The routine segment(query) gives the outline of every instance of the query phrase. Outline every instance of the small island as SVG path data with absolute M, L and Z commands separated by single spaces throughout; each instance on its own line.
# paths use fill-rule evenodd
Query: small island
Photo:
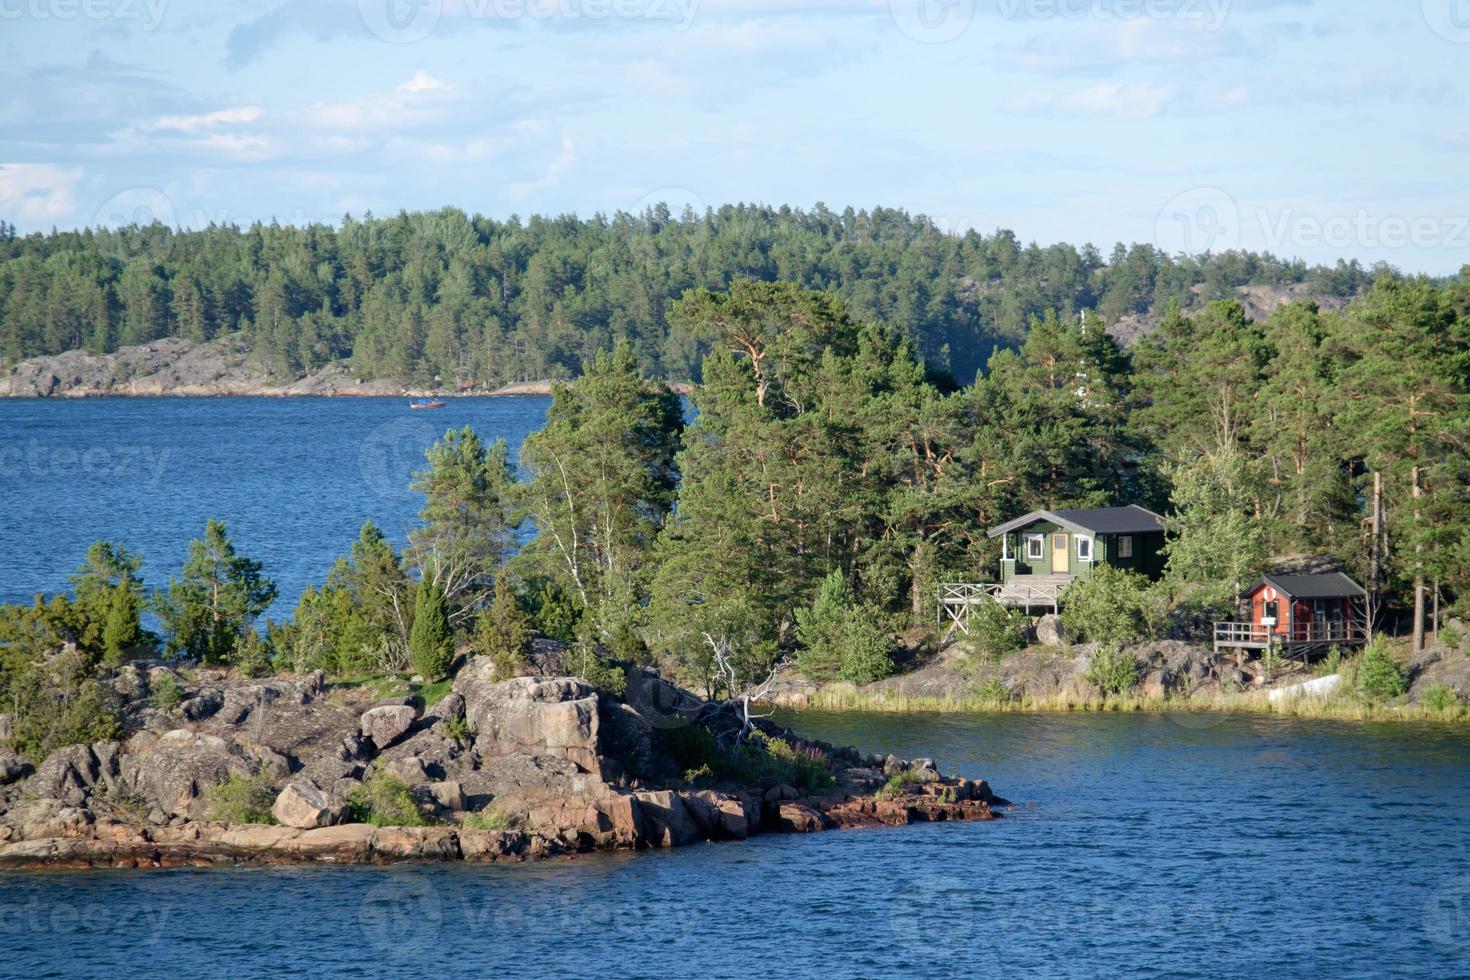
M 1005 803 L 982 782 L 942 777 L 930 760 L 874 756 L 803 739 L 730 703 L 704 702 L 647 671 L 630 667 L 622 696 L 569 676 L 500 677 L 491 658 L 480 656 L 456 664 L 451 688 L 374 698 L 369 688 L 330 686 L 322 674 L 253 680 L 228 671 L 200 671 L 189 681 L 162 664 L 128 664 L 111 682 L 123 704 L 123 731 L 110 740 L 58 748 L 34 768 L 14 754 L 0 754 L 0 869 L 210 866 L 264 864 L 378 864 L 399 861 L 521 862 L 604 850 L 665 848 L 748 836 L 994 818 Z M 537 642 L 536 661 L 549 669 L 567 656 L 559 643 Z

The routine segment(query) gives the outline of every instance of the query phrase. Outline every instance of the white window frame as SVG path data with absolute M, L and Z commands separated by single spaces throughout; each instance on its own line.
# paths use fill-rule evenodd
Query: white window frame
M 1011 556 L 1009 552 L 1009 533 L 1001 535 L 1002 545 L 1002 561 L 1011 561 Z
M 1120 535 L 1117 540 L 1118 553 L 1117 557 L 1121 559 L 1130 559 L 1134 557 L 1134 540 L 1132 535 Z
M 1041 561 L 1045 559 L 1045 535 L 1039 534 L 1027 534 L 1026 539 L 1026 554 L 1028 562 Z
M 1092 563 L 1094 559 L 1094 538 L 1082 535 L 1076 536 L 1077 544 L 1077 557 L 1080 562 L 1088 563 Z

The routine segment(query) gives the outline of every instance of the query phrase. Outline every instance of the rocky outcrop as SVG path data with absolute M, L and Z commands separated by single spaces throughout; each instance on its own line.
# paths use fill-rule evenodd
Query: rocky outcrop
M 600 704 L 596 690 L 584 681 L 568 678 L 519 677 L 504 681 L 493 681 L 494 669 L 488 658 L 475 658 L 455 680 L 454 691 L 465 699 L 465 716 L 480 756 L 540 755 L 566 759 L 587 773 L 600 773 L 599 748 Z
M 524 382 L 493 389 L 411 386 L 394 379 L 366 379 L 355 377 L 347 360 L 330 362 L 305 377 L 285 378 L 272 374 L 254 354 L 244 334 L 232 333 L 198 345 L 179 338 L 166 338 L 100 355 L 78 350 L 23 360 L 0 373 L 0 397 L 180 396 L 411 396 L 463 394 L 494 395 L 548 395 L 552 382 Z
M 122 784 L 131 794 L 157 807 L 169 816 L 201 819 L 207 816 L 209 791 L 234 776 L 250 778 L 257 770 L 238 745 L 218 736 L 177 729 L 156 737 L 147 733 L 134 737 L 121 761 Z
M 790 782 L 821 783 L 821 792 L 803 791 L 779 781 L 691 788 L 672 752 L 692 723 L 729 745 L 740 720 L 722 706 L 704 704 L 648 671 L 631 671 L 626 696 L 613 699 L 574 677 L 497 678 L 487 662 L 472 659 L 456 679 L 454 693 L 428 708 L 413 694 L 371 702 L 360 692 L 328 692 L 321 676 L 252 681 L 217 671 L 197 671 L 175 681 L 183 690 L 176 708 L 162 710 L 151 701 L 153 669 L 122 672 L 115 678 L 130 736 L 120 742 L 67 746 L 32 768 L 13 754 L 0 756 L 0 867 L 125 867 L 271 863 L 379 863 L 402 860 L 524 861 L 596 850 L 669 848 L 767 833 L 791 833 L 926 820 L 989 819 L 998 800 L 964 780 L 944 780 L 927 759 L 910 762 L 805 742 L 762 719 L 762 733 L 785 753 L 817 764 L 803 780 L 786 764 Z M 354 823 L 349 794 L 387 774 L 409 788 L 396 805 L 412 805 L 428 827 L 388 828 Z M 229 826 L 215 822 L 212 790 L 233 777 L 250 779 L 233 811 L 275 821 L 272 825 Z

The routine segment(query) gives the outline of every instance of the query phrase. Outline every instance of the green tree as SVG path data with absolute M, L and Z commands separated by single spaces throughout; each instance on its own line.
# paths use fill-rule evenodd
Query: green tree
M 209 520 L 203 538 L 192 541 L 180 576 L 172 579 L 166 592 L 155 595 L 155 607 L 169 635 L 168 644 L 171 652 L 182 653 L 208 664 L 230 664 L 244 633 L 277 597 L 276 583 L 262 575 L 262 563 L 237 554 L 222 522 Z
M 497 578 L 491 603 L 481 615 L 477 623 L 476 648 L 480 654 L 490 657 L 495 665 L 497 678 L 516 676 L 524 669 L 532 638 L 532 631 L 529 618 L 521 607 L 507 577 L 502 575 Z
M 1265 569 L 1266 549 L 1260 521 L 1252 511 L 1243 458 L 1238 450 L 1228 445 L 1217 452 L 1171 468 L 1173 514 L 1165 521 L 1171 535 L 1163 551 L 1167 558 L 1166 580 L 1187 605 L 1224 614 L 1233 610 L 1236 597 L 1251 580 Z
M 421 581 L 415 593 L 413 621 L 409 641 L 410 662 L 415 672 L 429 679 L 438 679 L 446 674 L 453 660 L 454 652 L 447 600 L 443 592 L 433 580 L 426 578 Z
M 513 516 L 516 485 L 508 447 L 502 438 L 486 449 L 471 428 L 449 432 L 426 453 L 430 468 L 415 475 L 414 489 L 426 497 L 420 516 L 422 526 L 410 532 L 410 546 L 405 556 L 410 566 L 419 568 L 426 577 L 432 578 L 449 603 L 451 624 L 458 625 L 473 615 L 488 597 L 496 573 L 514 551 L 517 521 Z
M 671 508 L 678 479 L 675 463 L 683 423 L 679 400 L 665 385 L 642 378 L 630 347 L 621 344 L 611 353 L 592 356 L 577 382 L 555 388 L 545 427 L 528 437 L 521 450 L 521 462 L 527 476 L 524 498 L 527 512 L 537 529 L 537 538 L 523 551 L 523 564 L 534 571 L 557 577 L 576 596 L 582 609 L 592 614 L 600 636 L 609 638 L 621 624 L 638 620 L 656 538 Z

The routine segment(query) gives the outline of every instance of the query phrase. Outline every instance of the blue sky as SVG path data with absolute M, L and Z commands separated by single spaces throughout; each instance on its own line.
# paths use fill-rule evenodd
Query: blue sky
M 413 0 L 0 0 L 0 215 L 28 230 L 79 226 L 153 215 L 173 224 L 334 221 L 344 214 L 453 206 L 490 215 L 638 210 L 650 201 L 896 207 L 928 213 L 944 228 L 1013 229 L 1026 241 L 1152 242 L 1172 252 L 1241 246 L 1324 262 L 1347 256 L 1429 273 L 1455 272 L 1470 259 L 1470 0 Z

